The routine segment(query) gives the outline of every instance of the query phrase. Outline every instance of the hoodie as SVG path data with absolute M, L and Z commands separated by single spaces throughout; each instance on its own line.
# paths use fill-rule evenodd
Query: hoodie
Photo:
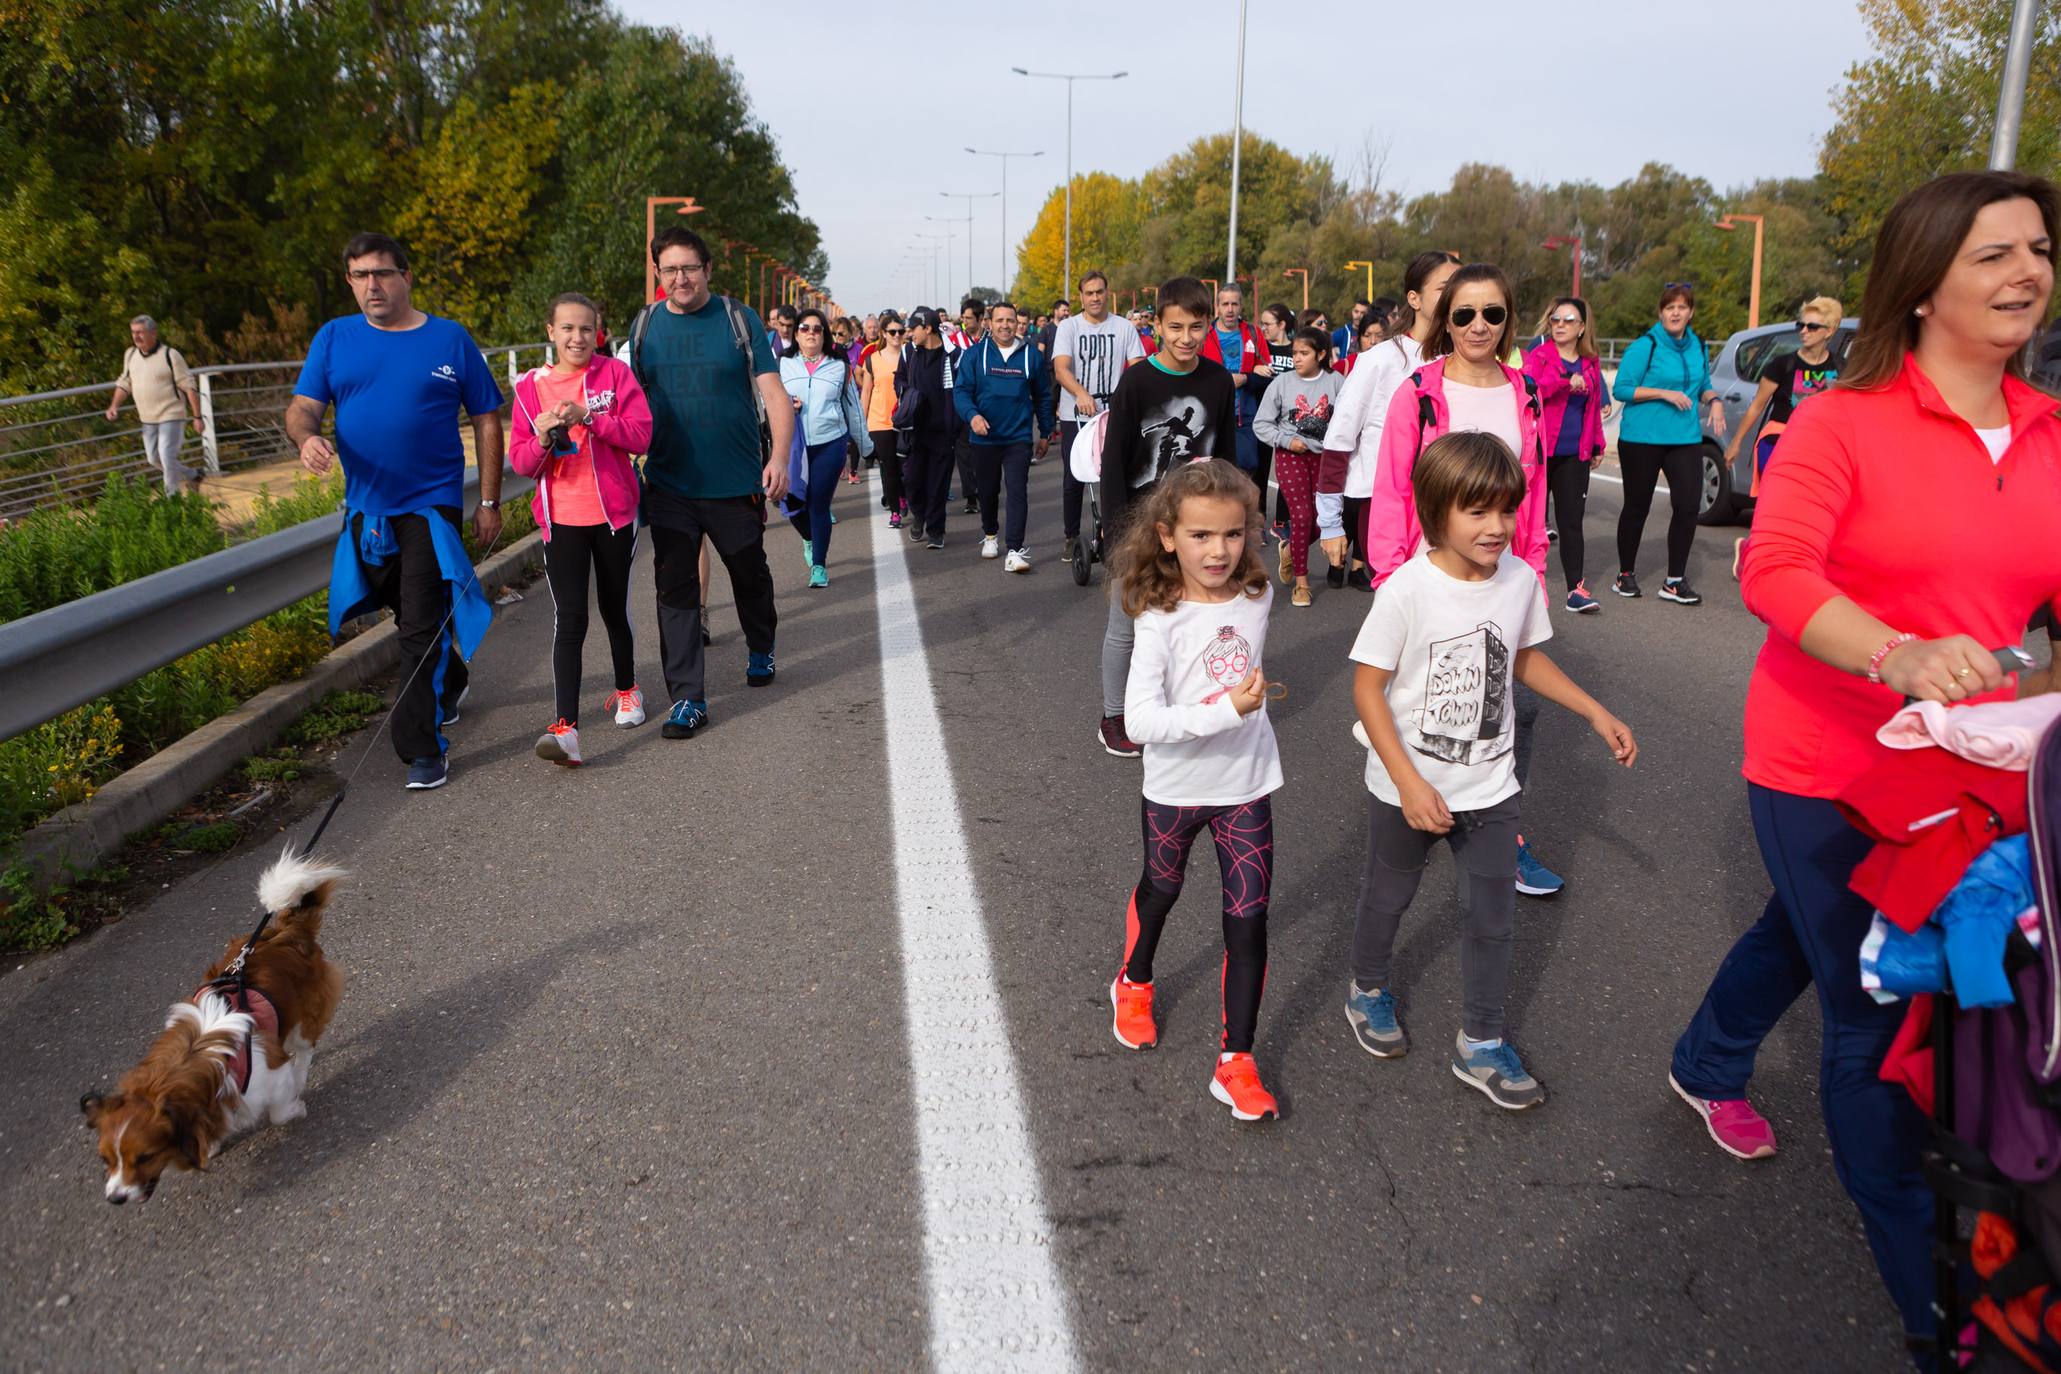
M 649 450 L 653 423 L 648 401 L 627 362 L 595 352 L 583 378 L 584 403 L 590 414 L 587 441 L 600 502 L 611 528 L 618 530 L 637 519 L 641 486 L 629 456 Z M 554 467 L 534 430 L 534 421 L 541 408 L 535 380 L 547 367 L 527 371 L 515 384 L 509 462 L 518 474 L 537 479 L 531 507 L 544 541 L 551 538 L 550 509 Z
M 969 432 L 970 443 L 979 447 L 1032 442 L 1038 432 L 1049 434 L 1056 431 L 1056 405 L 1051 370 L 1037 344 L 1020 340 L 1008 358 L 990 336 L 984 336 L 958 359 L 953 401 L 959 421 L 969 425 L 976 416 L 987 419 L 988 433 Z
M 1256 366 L 1271 363 L 1271 353 L 1267 343 L 1248 322 L 1241 320 L 1239 326 L 1242 341 L 1239 359 L 1227 359 L 1222 356 L 1217 320 L 1212 319 L 1201 350 L 1202 356 L 1222 364 L 1229 372 L 1249 376 Z M 1240 428 L 1250 427 L 1258 408 L 1262 389 L 1249 381 L 1237 391 Z
M 847 362 L 834 354 L 823 354 L 813 374 L 799 352 L 780 359 L 780 378 L 790 397 L 801 403 L 796 415 L 797 432 L 806 446 L 815 446 L 848 437 L 857 443 L 862 457 L 871 456 L 873 446 L 860 402 L 858 388 Z
M 1559 437 L 1570 395 L 1569 381 L 1557 346 L 1550 338 L 1525 355 L 1523 370 L 1537 385 L 1542 411 L 1540 427 L 1545 448 L 1549 455 Z M 1578 456 L 1586 462 L 1595 462 L 1605 449 L 1602 413 L 1605 397 L 1600 365 L 1595 358 L 1583 358 L 1580 363 L 1580 374 L 1586 381 L 1588 401 L 1583 414 Z
M 932 349 L 905 342 L 895 376 L 895 390 L 898 402 L 913 390 L 922 397 L 921 408 L 911 428 L 929 434 L 951 434 L 958 423 L 954 404 L 959 356 L 948 344 Z
M 1668 334 L 1663 324 L 1658 323 L 1624 349 L 1612 394 L 1624 407 L 1619 425 L 1619 441 L 1679 446 L 1699 444 L 1703 439 L 1701 398 L 1712 389 L 1706 348 L 1694 331 L 1686 329 L 1679 341 Z M 1679 391 L 1687 395 L 1692 404 L 1684 411 L 1660 400 L 1634 401 L 1635 392 L 1640 386 Z
M 1365 541 L 1371 578 L 1377 587 L 1422 548 L 1423 540 L 1414 504 L 1412 476 L 1416 458 L 1429 444 L 1450 431 L 1450 415 L 1443 382 L 1446 357 L 1419 366 L 1394 393 L 1383 428 L 1378 466 L 1369 503 Z M 1544 578 L 1548 545 L 1545 516 L 1547 496 L 1539 404 L 1529 393 L 1524 374 L 1502 364 L 1516 401 L 1520 449 L 1518 456 L 1526 482 L 1510 550 Z M 1423 416 L 1423 402 L 1429 402 L 1430 416 Z

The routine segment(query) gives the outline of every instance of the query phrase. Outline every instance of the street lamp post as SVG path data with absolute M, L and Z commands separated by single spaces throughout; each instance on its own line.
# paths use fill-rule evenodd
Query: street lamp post
M 1751 221 L 1754 226 L 1754 238 L 1748 328 L 1756 328 L 1759 324 L 1764 234 L 1764 216 L 1757 214 L 1729 213 L 1717 221 L 1716 228 L 1729 232 L 1737 227 L 1734 221 Z
M 1288 277 L 1301 276 L 1303 291 L 1302 310 L 1307 313 L 1309 307 L 1310 273 L 1308 268 L 1290 268 L 1284 270 L 1283 276 Z
M 967 224 L 968 252 L 969 293 L 974 279 L 972 222 L 973 221 L 973 200 L 1000 196 L 1003 192 L 973 193 L 956 193 L 940 192 L 945 198 L 960 198 L 966 201 L 966 214 L 964 222 Z M 1006 280 L 998 289 L 1006 290 Z
M 1541 245 L 1545 250 L 1556 251 L 1564 247 L 1570 249 L 1572 262 L 1572 284 L 1570 294 L 1576 297 L 1580 297 L 1581 271 L 1581 257 L 1583 238 L 1579 234 L 1569 236 L 1553 236 L 1544 240 Z
M 940 257 L 951 240 L 951 234 L 925 233 L 917 237 L 928 241 L 932 273 L 932 291 L 936 304 L 943 305 L 949 293 L 948 258 L 944 270 L 940 270 Z
M 1127 70 L 1109 74 L 1090 74 L 1031 71 L 1021 67 L 1011 67 L 1012 72 L 1030 78 L 1061 79 L 1067 84 L 1065 220 L 1064 279 L 1070 284 L 1073 277 L 1071 263 L 1072 180 L 1071 139 L 1072 130 L 1073 84 L 1076 80 L 1118 80 L 1128 76 Z
M 964 223 L 968 226 L 967 231 L 969 239 L 969 277 L 968 290 L 971 291 L 971 223 L 972 217 L 970 213 L 962 220 L 958 217 L 946 217 L 924 216 L 926 221 L 947 224 L 946 234 L 947 254 L 946 294 L 948 301 L 952 294 L 949 285 L 949 256 L 950 244 L 956 234 L 956 225 Z
M 1988 165 L 1991 170 L 2010 170 L 2014 168 L 2038 11 L 2038 0 L 2015 0 L 2000 85 L 1999 100 Z
M 1345 269 L 1349 272 L 1358 269 L 1365 269 L 1366 277 L 1366 299 L 1370 302 L 1374 299 L 1373 276 L 1374 264 L 1370 261 L 1354 260 L 1344 264 Z
M 664 203 L 678 206 L 675 213 L 683 216 L 698 213 L 707 208 L 696 205 L 694 196 L 647 196 L 647 208 L 645 266 L 646 286 L 644 299 L 647 303 L 657 299 L 656 282 L 656 269 L 651 257 L 651 246 L 656 234 L 655 212 L 658 206 Z
M 1245 51 L 1247 0 L 1240 0 L 1234 106 L 1234 134 L 1232 146 L 1227 257 L 1225 280 L 1236 285 L 1237 236 L 1241 163 L 1243 82 L 1245 66 Z
M 1026 153 L 975 149 L 969 146 L 965 150 L 970 154 L 981 156 L 994 156 L 1001 160 L 1002 173 L 1001 206 L 1002 267 L 998 285 L 1005 293 L 1010 289 L 1009 244 L 1006 227 L 1007 219 L 1007 164 L 1011 158 L 1034 158 L 1043 156 L 1043 150 Z

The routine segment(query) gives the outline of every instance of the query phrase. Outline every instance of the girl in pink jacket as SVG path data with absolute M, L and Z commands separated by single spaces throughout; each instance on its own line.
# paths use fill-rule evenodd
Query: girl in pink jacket
M 1541 438 L 1546 457 L 1546 481 L 1559 525 L 1559 549 L 1567 587 L 1566 610 L 1579 613 L 1596 613 L 1601 607 L 1585 586 L 1583 521 L 1591 467 L 1605 451 L 1603 423 L 1612 409 L 1588 326 L 1588 307 L 1580 297 L 1564 296 L 1556 299 L 1537 331 L 1546 337 L 1524 357 L 1524 372 L 1535 382 L 1542 407 Z
M 599 308 L 585 295 L 567 292 L 552 299 L 546 331 L 555 348 L 555 363 L 524 374 L 515 386 L 510 461 L 517 473 L 537 479 L 531 506 L 544 541 L 546 578 L 554 603 L 553 669 L 557 717 L 536 742 L 538 756 L 569 768 L 582 763 L 577 728 L 590 573 L 611 646 L 615 689 L 603 704 L 621 728 L 641 724 L 646 718 L 634 671 L 633 636 L 628 607 L 630 571 L 635 552 L 641 486 L 630 457 L 649 448 L 653 425 L 647 400 L 628 365 L 595 350 Z

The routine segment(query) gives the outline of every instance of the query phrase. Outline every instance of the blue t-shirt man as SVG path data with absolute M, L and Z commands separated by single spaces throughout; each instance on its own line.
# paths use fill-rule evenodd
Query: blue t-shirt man
M 466 460 L 458 423 L 460 410 L 475 416 L 499 410 L 503 397 L 485 360 L 467 330 L 453 321 L 426 315 L 418 327 L 399 331 L 375 329 L 361 314 L 330 320 L 314 336 L 294 393 L 335 409 L 336 441 L 345 472 L 347 506 L 372 517 L 462 505 Z
M 721 499 L 755 495 L 764 491 L 755 377 L 779 372 L 763 323 L 750 308 L 739 305 L 751 354 L 747 363 L 723 299 L 712 294 L 699 310 L 679 314 L 663 303 L 653 309 L 639 352 L 638 368 L 653 414 L 653 435 L 644 471 L 647 481 L 671 494 L 690 499 Z

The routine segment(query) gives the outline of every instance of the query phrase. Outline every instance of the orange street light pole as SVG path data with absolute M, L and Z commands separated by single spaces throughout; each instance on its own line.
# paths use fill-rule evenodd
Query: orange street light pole
M 1349 272 L 1358 269 L 1365 269 L 1366 279 L 1366 299 L 1371 302 L 1374 297 L 1373 284 L 1372 286 L 1374 265 L 1371 261 L 1354 260 L 1344 264 L 1345 269 Z
M 1302 279 L 1303 293 L 1302 310 L 1307 313 L 1309 306 L 1310 273 L 1308 268 L 1290 268 L 1284 270 L 1283 276 L 1290 277 L 1300 275 Z
M 1748 329 L 1756 328 L 1759 324 L 1764 238 L 1764 216 L 1757 214 L 1729 213 L 1718 220 L 1715 227 L 1728 232 L 1737 227 L 1734 221 L 1751 221 L 1754 226 L 1754 239 Z
M 645 298 L 647 302 L 657 300 L 656 269 L 651 257 L 651 246 L 656 234 L 655 212 L 658 206 L 664 203 L 678 206 L 675 213 L 683 216 L 701 212 L 708 207 L 696 206 L 694 196 L 647 196 L 645 270 L 646 281 Z
M 1554 251 L 1564 247 L 1570 248 L 1572 261 L 1572 283 L 1570 295 L 1580 297 L 1581 271 L 1581 253 L 1584 240 L 1579 234 L 1571 236 L 1553 236 L 1544 240 L 1541 245 L 1545 250 Z

